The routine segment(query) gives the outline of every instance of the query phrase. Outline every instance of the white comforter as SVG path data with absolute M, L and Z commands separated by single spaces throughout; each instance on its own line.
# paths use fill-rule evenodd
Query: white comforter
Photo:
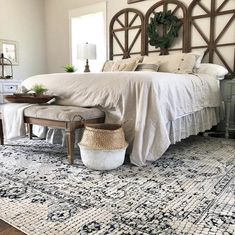
M 124 129 L 126 138 L 130 145 L 130 159 L 132 163 L 141 166 L 146 164 L 146 161 L 153 161 L 160 157 L 166 150 L 170 144 L 166 123 L 188 114 L 198 111 L 206 107 L 216 107 L 220 105 L 220 95 L 217 80 L 209 75 L 189 75 L 149 72 L 120 72 L 118 73 L 95 73 L 78 74 L 74 73 L 70 74 L 54 74 L 42 75 L 31 77 L 25 80 L 22 85 L 29 89 L 35 84 L 42 84 L 48 89 L 48 93 L 56 95 L 61 98 L 57 100 L 57 104 L 66 105 L 85 106 L 100 106 L 106 113 L 106 122 L 117 123 L 124 123 Z

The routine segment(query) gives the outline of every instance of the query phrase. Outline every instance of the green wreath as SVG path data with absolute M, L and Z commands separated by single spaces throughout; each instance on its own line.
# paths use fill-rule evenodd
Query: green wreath
M 178 32 L 180 28 L 181 24 L 179 19 L 174 15 L 172 13 L 170 9 L 169 11 L 165 12 L 158 12 L 153 15 L 155 16 L 150 18 L 150 22 L 148 26 L 148 29 L 149 43 L 151 46 L 155 46 L 155 48 L 169 48 L 171 45 L 175 37 L 178 37 Z M 166 33 L 164 36 L 160 36 L 159 33 L 159 25 L 167 26 L 166 27 Z

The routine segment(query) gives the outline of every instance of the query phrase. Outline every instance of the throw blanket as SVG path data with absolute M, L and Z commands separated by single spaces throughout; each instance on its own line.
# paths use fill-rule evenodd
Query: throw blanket
M 153 161 L 160 157 L 166 150 L 170 144 L 166 123 L 186 115 L 202 109 L 206 107 L 216 107 L 220 105 L 220 95 L 217 81 L 212 77 L 208 75 L 200 76 L 191 75 L 149 72 L 115 72 L 111 73 L 90 73 L 80 74 L 76 73 L 68 74 L 54 74 L 42 75 L 31 77 L 25 80 L 22 85 L 29 89 L 36 84 L 42 84 L 48 89 L 48 93 L 52 95 L 56 95 L 60 97 L 55 103 L 62 105 L 72 105 L 85 107 L 94 106 L 99 106 L 106 112 L 106 122 L 117 123 L 124 123 L 124 129 L 126 138 L 130 145 L 130 159 L 133 164 L 140 166 L 145 165 L 147 161 Z
M 24 109 L 32 105 L 33 104 L 23 103 L 10 103 L 8 104 L 4 104 L 2 107 L 2 118 L 3 124 L 4 138 L 10 140 L 10 139 L 14 139 L 25 136 L 26 134 L 26 132 L 24 122 Z

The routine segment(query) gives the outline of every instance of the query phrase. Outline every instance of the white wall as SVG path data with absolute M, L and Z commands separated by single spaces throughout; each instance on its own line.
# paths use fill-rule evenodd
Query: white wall
M 32 75 L 38 74 L 46 72 L 45 51 L 44 11 L 44 0 L 0 0 L 1 11 L 0 18 L 1 25 L 0 30 L 0 39 L 4 39 L 17 41 L 19 46 L 19 65 L 13 67 L 14 75 L 14 79 L 24 79 Z

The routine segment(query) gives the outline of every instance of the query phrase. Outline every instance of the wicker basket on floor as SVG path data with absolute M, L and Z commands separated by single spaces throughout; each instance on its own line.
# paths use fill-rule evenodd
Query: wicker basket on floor
M 79 145 L 81 152 L 81 157 L 84 164 L 89 168 L 97 170 L 109 170 L 114 169 L 118 167 L 123 164 L 125 156 L 125 152 L 128 145 L 126 141 L 125 142 L 125 137 L 123 129 L 121 125 L 115 124 L 90 124 L 85 126 L 85 130 L 84 131 L 83 136 Z

